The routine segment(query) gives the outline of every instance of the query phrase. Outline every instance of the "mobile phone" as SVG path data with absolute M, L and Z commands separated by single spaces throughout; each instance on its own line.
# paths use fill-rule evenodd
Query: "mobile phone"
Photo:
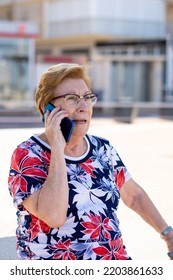
M 60 124 L 61 130 L 66 142 L 69 142 L 71 136 L 74 128 L 75 123 L 70 119 L 70 118 L 66 117 L 63 119 L 62 120 Z M 44 111 L 42 119 L 43 124 L 44 122 L 44 116 L 47 110 L 51 111 L 50 112 L 56 107 L 53 104 L 49 103 L 48 103 L 45 108 Z

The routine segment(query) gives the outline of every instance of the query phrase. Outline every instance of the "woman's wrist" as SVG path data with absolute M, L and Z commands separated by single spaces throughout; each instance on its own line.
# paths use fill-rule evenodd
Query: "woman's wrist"
M 162 239 L 166 239 L 164 238 L 167 237 L 171 231 L 172 232 L 173 232 L 173 228 L 170 226 L 169 226 L 163 231 L 162 231 L 160 235 Z
M 170 226 L 169 226 L 163 231 L 162 231 L 160 235 L 163 240 L 167 243 L 168 251 L 168 253 L 167 254 L 170 259 L 173 260 L 173 228 Z

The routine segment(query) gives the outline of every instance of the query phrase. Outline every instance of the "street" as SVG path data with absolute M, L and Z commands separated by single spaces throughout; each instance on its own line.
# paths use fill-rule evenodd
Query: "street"
M 126 165 L 132 176 L 145 190 L 153 201 L 160 212 L 168 223 L 173 226 L 173 202 L 172 204 L 173 192 L 172 176 L 173 170 L 173 121 L 150 118 L 139 118 L 132 124 L 118 122 L 110 118 L 93 118 L 89 133 L 107 138 L 117 150 L 122 159 Z M 15 247 L 16 211 L 12 203 L 12 199 L 9 195 L 7 181 L 11 155 L 17 144 L 26 139 L 33 134 L 40 133 L 44 128 L 35 127 L 33 128 L 6 128 L 0 129 L 1 160 L 0 165 L 1 173 L 1 194 L 0 213 L 1 217 L 0 230 L 0 259 L 15 259 Z M 167 249 L 164 242 L 157 233 L 140 218 L 137 214 L 133 212 L 120 202 L 118 213 L 121 228 L 123 235 L 124 243 L 130 256 L 135 260 L 167 260 Z

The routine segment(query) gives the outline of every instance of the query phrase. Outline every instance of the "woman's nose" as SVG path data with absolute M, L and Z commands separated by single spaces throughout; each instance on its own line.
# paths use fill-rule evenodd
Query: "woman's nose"
M 78 103 L 77 105 L 77 109 L 80 110 L 84 110 L 84 111 L 88 110 L 89 106 L 88 105 L 83 98 L 81 98 Z

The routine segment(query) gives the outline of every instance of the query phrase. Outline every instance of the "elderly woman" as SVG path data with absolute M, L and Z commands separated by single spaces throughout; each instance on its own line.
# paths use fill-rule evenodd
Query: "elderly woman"
M 83 66 L 75 64 L 61 64 L 50 67 L 42 76 L 36 94 L 36 106 L 42 116 L 46 105 L 50 102 L 56 107 L 52 110 L 47 110 L 44 115 L 45 129 L 43 133 L 32 136 L 16 148 L 12 156 L 9 178 L 9 190 L 17 210 L 18 223 L 17 234 L 17 251 L 18 259 L 47 259 L 80 260 L 126 260 L 131 259 L 126 250 L 124 245 L 117 215 L 117 210 L 120 197 L 126 205 L 137 213 L 161 235 L 167 244 L 169 257 L 173 260 L 173 229 L 167 224 L 143 189 L 133 180 L 117 152 L 108 140 L 87 134 L 89 128 L 93 110 L 93 106 L 97 100 L 96 95 L 92 93 L 90 80 Z M 60 123 L 66 117 L 70 118 L 75 124 L 70 140 L 66 142 L 63 136 Z

